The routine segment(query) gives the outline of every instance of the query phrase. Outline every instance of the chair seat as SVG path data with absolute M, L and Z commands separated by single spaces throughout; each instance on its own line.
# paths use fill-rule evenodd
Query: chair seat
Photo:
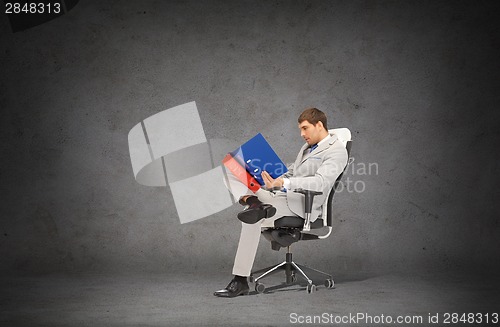
M 296 216 L 284 216 L 274 221 L 274 227 L 277 228 L 302 228 L 304 224 L 304 219 L 300 217 Z M 324 227 L 323 220 L 318 218 L 313 222 L 310 224 L 311 229 L 316 229 Z
M 303 233 L 302 230 L 304 223 L 304 219 L 297 216 L 284 216 L 274 221 L 274 227 L 263 227 L 262 233 L 266 239 L 270 240 L 272 249 L 278 251 L 283 247 L 286 247 L 300 240 L 309 240 L 318 239 L 317 235 L 313 234 Z M 309 225 L 313 229 L 318 229 L 324 227 L 322 219 L 317 219 Z
M 277 228 L 283 228 L 281 227 L 287 228 L 285 227 L 292 228 L 298 228 L 303 227 L 304 223 L 304 219 L 300 217 L 294 216 L 284 216 L 274 221 L 274 227 Z

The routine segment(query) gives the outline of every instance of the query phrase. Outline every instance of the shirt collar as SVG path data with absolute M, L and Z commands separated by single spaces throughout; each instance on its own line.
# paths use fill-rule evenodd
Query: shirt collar
M 325 141 L 332 135 L 328 134 L 326 134 L 328 135 L 316 144 L 319 146 L 323 143 L 325 143 Z

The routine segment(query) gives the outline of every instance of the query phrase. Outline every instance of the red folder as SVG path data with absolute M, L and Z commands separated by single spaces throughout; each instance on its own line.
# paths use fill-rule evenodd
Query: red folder
M 222 162 L 227 169 L 232 172 L 235 177 L 236 177 L 244 184 L 254 193 L 260 189 L 260 185 L 257 180 L 250 175 L 245 168 L 241 166 L 241 165 L 231 154 L 227 154 L 222 161 Z

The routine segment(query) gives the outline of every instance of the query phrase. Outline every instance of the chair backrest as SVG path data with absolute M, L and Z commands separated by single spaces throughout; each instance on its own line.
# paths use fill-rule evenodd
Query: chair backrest
M 330 129 L 329 132 L 331 134 L 335 134 L 340 141 L 341 141 L 345 148 L 347 146 L 347 142 L 350 141 L 351 141 L 351 133 L 349 129 L 347 128 L 339 128 L 335 129 Z
M 335 182 L 330 192 L 323 205 L 323 215 L 326 210 L 326 221 L 324 221 L 325 226 L 333 226 L 333 218 L 331 205 L 334 197 L 335 192 L 336 192 L 344 174 L 347 168 L 351 161 L 351 147 L 352 143 L 350 130 L 347 128 L 340 128 L 336 129 L 330 129 L 329 132 L 335 134 L 338 138 L 346 148 L 348 156 L 348 160 L 346 165 L 342 173 L 338 177 Z

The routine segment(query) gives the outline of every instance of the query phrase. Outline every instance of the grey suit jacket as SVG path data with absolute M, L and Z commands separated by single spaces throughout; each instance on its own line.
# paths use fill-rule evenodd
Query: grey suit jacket
M 311 221 L 316 220 L 322 211 L 322 206 L 325 200 L 339 175 L 343 172 L 348 160 L 347 150 L 334 134 L 330 134 L 329 138 L 309 154 L 308 143 L 304 144 L 298 154 L 294 163 L 288 167 L 289 171 L 284 176 L 290 179 L 290 185 L 287 194 L 288 205 L 291 211 L 302 217 L 305 215 L 304 198 L 303 194 L 293 192 L 294 189 L 300 188 L 323 192 L 323 194 L 314 197 L 311 217 Z

